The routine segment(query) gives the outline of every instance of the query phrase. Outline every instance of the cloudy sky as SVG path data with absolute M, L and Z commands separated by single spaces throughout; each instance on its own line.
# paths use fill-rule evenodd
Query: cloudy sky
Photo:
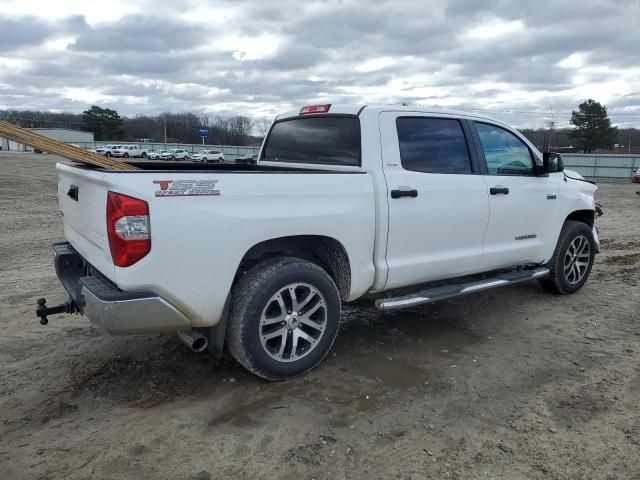
M 544 127 L 552 116 L 559 126 L 567 126 L 571 109 L 588 97 L 605 103 L 615 124 L 640 126 L 640 0 L 570 0 L 558 1 L 484 0 L 303 1 L 297 0 L 260 1 L 152 0 L 123 1 L 27 0 L 0 0 L 0 108 L 82 111 L 91 103 L 111 107 L 126 115 L 184 111 L 244 114 L 253 117 L 269 116 L 298 105 L 310 103 L 406 103 L 484 111 L 518 126 Z

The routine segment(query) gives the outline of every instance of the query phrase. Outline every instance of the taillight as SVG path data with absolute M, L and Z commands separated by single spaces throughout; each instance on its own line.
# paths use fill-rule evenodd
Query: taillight
M 326 113 L 330 110 L 331 104 L 325 104 L 323 105 L 318 105 L 306 106 L 301 109 L 299 115 L 311 114 L 322 113 Z
M 148 254 L 151 248 L 149 213 L 147 202 L 136 198 L 110 191 L 107 200 L 107 229 L 110 248 L 113 261 L 116 266 L 125 267 L 132 265 Z

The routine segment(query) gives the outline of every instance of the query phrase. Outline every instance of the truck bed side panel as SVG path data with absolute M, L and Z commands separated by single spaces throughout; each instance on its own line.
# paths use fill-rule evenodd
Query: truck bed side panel
M 110 190 L 145 200 L 150 204 L 151 253 L 135 264 L 126 268 L 115 267 L 112 278 L 121 290 L 154 292 L 167 300 L 191 319 L 194 327 L 215 325 L 218 321 L 241 259 L 251 247 L 266 240 L 297 235 L 321 235 L 340 241 L 349 255 L 352 275 L 350 299 L 362 295 L 372 285 L 374 276 L 373 255 L 375 220 L 372 182 L 369 175 L 362 173 L 289 173 L 175 172 L 103 173 L 105 188 L 95 193 L 102 197 Z M 173 181 L 215 181 L 215 187 L 209 195 L 165 195 L 162 188 Z M 83 248 L 89 262 L 109 254 L 108 244 L 101 242 L 102 250 Z M 93 212 L 104 223 L 105 200 L 96 200 Z M 71 243 L 76 247 L 89 242 L 85 240 Z

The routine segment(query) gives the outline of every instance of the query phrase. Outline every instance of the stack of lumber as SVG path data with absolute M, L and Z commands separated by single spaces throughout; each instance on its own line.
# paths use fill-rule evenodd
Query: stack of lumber
M 57 155 L 78 162 L 114 170 L 138 170 L 138 168 L 129 164 L 122 162 L 70 145 L 63 143 L 3 121 L 0 121 L 0 136 L 21 144 L 25 145 L 44 152 Z

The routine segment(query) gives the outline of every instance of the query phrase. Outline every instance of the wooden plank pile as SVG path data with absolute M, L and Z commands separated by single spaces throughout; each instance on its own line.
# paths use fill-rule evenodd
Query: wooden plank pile
M 10 140 L 33 148 L 48 153 L 57 155 L 78 162 L 101 167 L 106 169 L 119 170 L 139 170 L 135 166 L 122 162 L 70 145 L 63 143 L 3 121 L 0 121 L 0 136 Z

